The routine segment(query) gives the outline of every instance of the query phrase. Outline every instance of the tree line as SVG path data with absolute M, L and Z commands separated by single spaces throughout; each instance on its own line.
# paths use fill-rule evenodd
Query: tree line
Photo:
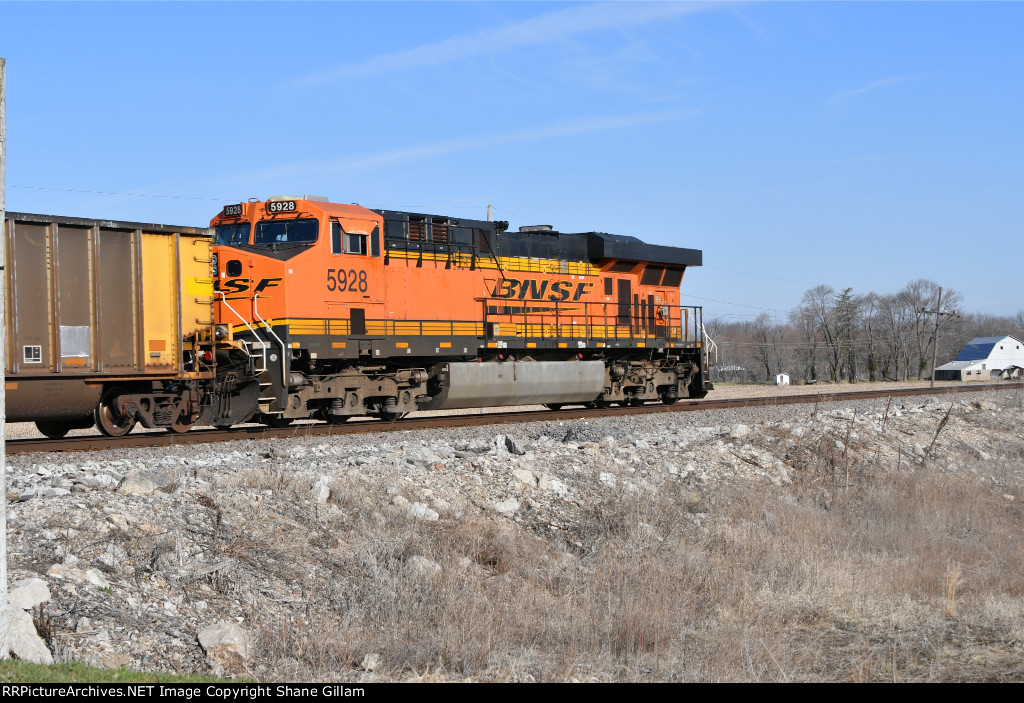
M 784 322 L 764 313 L 751 321 L 729 322 L 716 317 L 704 323 L 708 335 L 718 346 L 718 364 L 712 368 L 711 380 L 748 382 L 771 381 L 776 374 L 787 373 L 794 382 L 907 380 L 930 377 L 933 348 L 938 366 L 956 358 L 964 345 L 974 337 L 1011 335 L 1024 340 L 1024 309 L 1013 317 L 971 313 L 939 317 L 936 329 L 936 316 L 927 312 L 939 309 L 940 284 L 920 278 L 894 294 L 856 294 L 851 287 L 839 290 L 823 284 L 807 290 Z M 941 310 L 956 311 L 963 298 L 957 291 L 941 288 Z

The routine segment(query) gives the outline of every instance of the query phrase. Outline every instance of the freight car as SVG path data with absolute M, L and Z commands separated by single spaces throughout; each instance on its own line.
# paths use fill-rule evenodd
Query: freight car
M 686 267 L 701 265 L 701 251 L 645 244 L 635 238 L 596 233 L 560 233 L 545 225 L 508 232 L 508 224 L 336 204 L 317 197 L 279 197 L 228 205 L 212 221 L 209 229 L 6 213 L 8 349 L 7 422 L 34 421 L 43 433 L 54 437 L 95 424 L 104 435 L 124 435 L 138 423 L 184 433 L 195 424 L 228 426 L 252 419 L 277 427 L 311 416 L 335 424 L 363 414 L 394 420 L 411 411 L 542 403 L 554 408 L 572 403 L 602 406 L 704 396 L 710 387 L 700 307 L 680 305 L 679 289 Z
M 257 385 L 257 418 L 278 427 L 308 416 L 338 423 L 361 414 L 393 420 L 415 410 L 534 404 L 641 404 L 654 399 L 670 405 L 682 396 L 704 397 L 709 387 L 700 307 L 680 305 L 679 288 L 686 268 L 702 264 L 699 250 L 645 244 L 636 238 L 596 233 L 560 233 L 545 225 L 508 232 L 506 223 L 364 208 L 315 198 L 284 196 L 229 205 L 213 220 L 217 335 L 239 344 L 246 354 L 245 367 L 227 368 L 236 380 L 251 375 Z
M 103 433 L 115 436 L 129 432 L 136 423 L 186 432 L 198 417 L 201 403 L 214 389 L 215 375 L 212 308 L 211 237 L 207 229 L 7 212 L 5 217 L 7 346 L 6 421 L 33 421 L 47 436 L 60 437 L 72 429 L 97 425 Z

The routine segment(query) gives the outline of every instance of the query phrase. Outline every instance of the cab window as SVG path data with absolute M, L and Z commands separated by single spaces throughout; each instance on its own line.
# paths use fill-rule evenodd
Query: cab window
M 274 220 L 257 222 L 254 243 L 258 245 L 289 244 L 308 244 L 316 242 L 318 236 L 319 222 L 314 219 L 300 219 L 296 220 Z
M 232 245 L 247 244 L 249 240 L 250 228 L 250 224 L 246 222 L 218 226 L 215 228 L 214 245 Z
M 341 254 L 368 255 L 367 242 L 367 235 L 358 233 L 345 232 L 339 222 L 332 222 L 332 254 Z

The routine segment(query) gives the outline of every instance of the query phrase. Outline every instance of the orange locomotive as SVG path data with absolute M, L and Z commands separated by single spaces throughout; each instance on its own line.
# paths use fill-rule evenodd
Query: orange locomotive
M 203 418 L 228 426 L 255 413 L 266 424 L 285 425 L 295 419 L 313 417 L 336 423 L 361 414 L 393 419 L 414 410 L 532 404 L 639 404 L 651 399 L 673 404 L 680 396 L 703 397 L 708 389 L 700 307 L 681 306 L 679 288 L 686 266 L 701 265 L 701 251 L 645 244 L 634 238 L 597 233 L 565 234 L 544 226 L 507 231 L 508 224 L 365 208 L 308 196 L 272 198 L 227 206 L 213 221 L 217 338 L 234 342 L 218 361 L 218 391 Z

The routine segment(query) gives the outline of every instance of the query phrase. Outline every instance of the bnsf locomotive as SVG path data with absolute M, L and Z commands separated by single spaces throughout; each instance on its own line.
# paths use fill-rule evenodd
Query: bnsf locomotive
M 273 198 L 230 205 L 211 221 L 212 240 L 206 230 L 8 213 L 8 421 L 33 421 L 51 437 L 95 423 L 104 434 L 120 436 L 136 424 L 186 432 L 194 423 L 228 426 L 252 419 L 277 427 L 308 417 L 338 424 L 358 415 L 394 420 L 411 411 L 527 404 L 608 406 L 703 397 L 710 388 L 700 308 L 681 305 L 679 288 L 686 267 L 701 265 L 701 251 L 645 244 L 635 238 L 591 232 L 567 234 L 542 225 L 509 232 L 507 223 L 362 208 L 310 196 Z

